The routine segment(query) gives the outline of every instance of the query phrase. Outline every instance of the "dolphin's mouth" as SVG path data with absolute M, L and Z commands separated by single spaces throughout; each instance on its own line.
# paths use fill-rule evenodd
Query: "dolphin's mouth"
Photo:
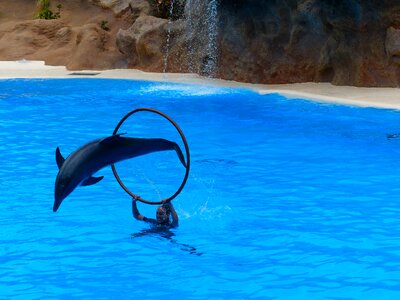
M 57 193 L 56 191 L 55 195 L 53 207 L 53 212 L 57 212 L 58 209 L 65 198 L 66 197 L 63 197 L 62 193 Z
M 53 211 L 53 212 L 57 212 L 58 209 L 63 201 L 68 195 L 67 184 L 58 178 L 57 178 L 55 186 L 54 198 Z

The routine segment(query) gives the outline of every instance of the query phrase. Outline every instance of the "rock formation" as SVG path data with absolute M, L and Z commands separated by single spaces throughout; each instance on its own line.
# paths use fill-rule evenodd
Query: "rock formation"
M 33 20 L 8 23 L 2 7 L 7 4 L 0 4 L 0 59 L 43 59 L 49 64 L 61 64 L 73 69 L 84 68 L 100 69 L 125 66 L 154 72 L 193 72 L 225 79 L 256 83 L 331 82 L 340 85 L 400 87 L 400 2 L 389 0 L 184 0 L 97 0 L 88 1 L 64 0 L 61 19 L 49 21 Z M 103 30 L 99 24 L 104 19 L 109 21 L 110 31 Z M 78 11 L 83 16 L 81 22 L 72 17 Z M 15 0 L 14 3 L 27 3 L 33 1 Z
M 116 33 L 120 27 L 124 25 L 124 21 L 117 19 L 110 10 L 101 8 L 89 2 L 77 0 L 62 1 L 61 18 L 50 20 L 34 19 L 35 9 L 35 1 L 29 0 L 0 1 L 0 60 L 17 60 L 21 59 L 36 60 L 43 60 L 50 65 L 64 65 L 70 69 L 107 69 L 126 66 L 126 58 L 117 48 L 115 39 Z M 102 21 L 110 27 L 108 31 L 102 28 Z
M 153 11 L 147 7 L 133 18 L 131 27 L 127 30 L 120 30 L 117 37 L 117 43 L 128 58 L 130 67 L 153 71 L 162 71 L 163 62 L 159 59 L 168 52 L 168 72 L 194 72 L 202 74 L 210 73 L 205 70 L 211 59 L 216 65 L 214 76 L 225 79 L 257 83 L 287 83 L 312 81 L 321 82 L 331 82 L 338 85 L 373 86 L 400 86 L 400 2 L 387 0 L 367 0 L 363 1 L 351 0 L 263 0 L 217 0 L 218 10 L 216 20 L 216 41 L 214 57 L 207 53 L 210 32 L 206 32 L 210 15 L 206 5 L 212 1 L 186 0 L 186 11 L 176 20 L 167 20 L 149 16 Z M 142 3 L 141 8 L 152 1 L 141 0 L 130 3 Z

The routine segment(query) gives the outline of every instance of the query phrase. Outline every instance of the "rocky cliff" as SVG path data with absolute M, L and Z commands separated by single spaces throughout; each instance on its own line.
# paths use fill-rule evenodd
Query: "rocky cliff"
M 4 4 L 0 4 L 0 59 L 43 59 L 49 64 L 61 64 L 73 68 L 112 68 L 124 66 L 148 71 L 191 72 L 232 80 L 257 83 L 330 82 L 339 85 L 372 86 L 400 86 L 400 0 L 191 0 L 64 0 L 60 19 L 51 21 L 37 20 L 22 21 L 28 15 L 22 16 L 18 24 L 9 22 L 9 17 L 4 12 Z M 103 19 L 108 21 L 108 32 L 99 26 Z M 14 0 L 14 4 L 28 5 L 29 0 Z M 81 13 L 82 19 L 71 17 Z M 25 39 L 29 39 L 29 48 L 24 43 Z
M 256 82 L 275 83 L 314 81 L 325 81 L 340 85 L 371 86 L 399 86 L 400 82 L 400 1 L 370 0 L 297 0 L 269 1 L 234 1 L 222 0 L 220 7 L 220 46 L 219 65 L 224 77 Z

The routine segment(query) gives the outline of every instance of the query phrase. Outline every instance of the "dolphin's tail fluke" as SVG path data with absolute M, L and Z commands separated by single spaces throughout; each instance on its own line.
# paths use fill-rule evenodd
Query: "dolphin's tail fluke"
M 187 165 L 183 154 L 179 146 L 178 147 L 178 143 L 177 145 L 175 142 L 173 147 L 177 154 L 179 158 L 179 159 L 184 167 L 187 168 Z

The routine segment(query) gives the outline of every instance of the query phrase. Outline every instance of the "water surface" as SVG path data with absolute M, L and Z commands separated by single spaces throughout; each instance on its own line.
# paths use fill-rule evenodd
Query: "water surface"
M 399 111 L 323 104 L 302 100 L 289 100 L 279 95 L 259 95 L 247 90 L 205 86 L 137 81 L 86 79 L 58 80 L 0 80 L 0 150 L 2 165 L 0 172 L 0 225 L 0 297 L 10 299 L 112 299 L 116 298 L 237 299 L 398 299 L 400 295 L 400 225 L 399 217 L 400 174 L 400 139 L 386 139 L 387 134 L 400 132 Z M 81 145 L 95 138 L 110 135 L 121 117 L 136 107 L 152 107 L 167 113 L 182 127 L 191 148 L 192 168 L 186 188 L 173 202 L 180 217 L 180 227 L 169 231 L 155 231 L 132 218 L 129 196 L 118 186 L 109 168 L 98 172 L 106 177 L 94 186 L 77 188 L 64 202 L 57 213 L 52 212 L 54 183 L 57 170 L 54 151 L 58 145 L 65 157 Z M 185 172 L 174 153 L 156 153 L 117 165 L 120 175 L 135 192 L 146 198 L 157 200 L 174 192 Z M 178 135 L 168 123 L 150 114 L 141 114 L 129 119 L 121 130 L 132 136 L 159 136 L 176 140 L 183 147 Z M 153 218 L 155 207 L 138 204 L 140 212 Z

